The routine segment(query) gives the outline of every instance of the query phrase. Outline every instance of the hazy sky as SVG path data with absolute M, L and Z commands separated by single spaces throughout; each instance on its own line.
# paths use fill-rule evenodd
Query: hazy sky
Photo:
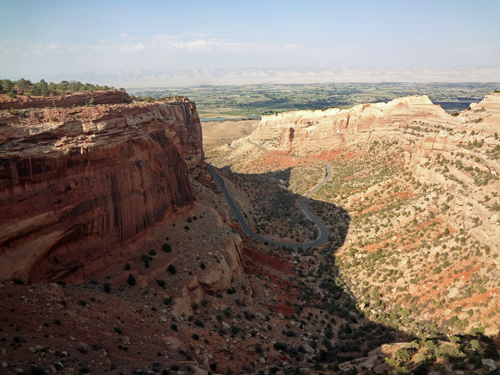
M 296 67 L 346 67 L 359 66 L 382 67 L 463 67 L 467 66 L 500 67 L 500 0 L 380 0 L 236 1 L 194 1 L 101 0 L 97 1 L 49 0 L 0 0 L 0 76 L 35 78 L 48 74 L 61 73 L 131 71 L 149 69 L 245 68 Z

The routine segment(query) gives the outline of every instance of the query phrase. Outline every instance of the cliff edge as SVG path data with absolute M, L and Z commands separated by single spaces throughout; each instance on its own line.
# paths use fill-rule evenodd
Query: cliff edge
M 194 104 L 185 98 L 174 101 L 147 103 L 115 104 L 70 108 L 57 108 L 38 110 L 0 111 L 0 205 L 2 209 L 0 220 L 0 274 L 2 279 L 17 277 L 33 282 L 44 282 L 64 279 L 71 275 L 88 275 L 88 268 L 97 259 L 103 260 L 97 268 L 94 263 L 92 273 L 113 263 L 113 251 L 128 252 L 125 244 L 136 239 L 156 223 L 193 204 L 192 188 L 188 177 L 190 169 L 201 169 L 204 165 L 200 121 Z M 127 101 L 120 97 L 120 102 Z

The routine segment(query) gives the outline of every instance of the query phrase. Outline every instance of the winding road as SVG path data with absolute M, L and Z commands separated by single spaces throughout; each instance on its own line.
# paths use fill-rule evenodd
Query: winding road
M 255 240 L 262 242 L 268 243 L 274 246 L 285 246 L 289 248 L 304 248 L 320 246 L 327 242 L 328 238 L 328 231 L 326 227 L 307 207 L 307 200 L 325 184 L 332 176 L 330 165 L 324 161 L 301 157 L 280 155 L 269 152 L 266 148 L 247 139 L 248 142 L 259 148 L 264 152 L 271 155 L 280 157 L 302 159 L 310 161 L 310 160 L 322 163 L 325 166 L 326 174 L 323 180 L 319 183 L 310 191 L 306 195 L 301 197 L 298 204 L 304 213 L 319 229 L 319 235 L 317 239 L 311 242 L 303 243 L 281 243 L 258 236 L 250 227 L 239 209 L 227 190 L 224 181 L 211 165 L 207 164 L 208 169 L 214 178 L 240 225 L 246 234 Z

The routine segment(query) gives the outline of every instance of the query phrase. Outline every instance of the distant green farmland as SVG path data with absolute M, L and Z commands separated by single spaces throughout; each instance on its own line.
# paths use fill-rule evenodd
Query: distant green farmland
M 398 97 L 413 95 L 428 95 L 434 103 L 439 104 L 446 110 L 450 112 L 460 111 L 466 108 L 473 102 L 477 102 L 483 98 L 485 94 L 498 89 L 500 85 L 496 83 L 382 83 L 375 84 L 368 83 L 333 83 L 329 84 L 265 84 L 259 85 L 180 87 L 150 89 L 146 88 L 129 90 L 132 95 L 156 98 L 174 96 L 186 96 L 195 102 L 199 113 L 203 121 L 209 121 L 215 118 L 219 120 L 237 120 L 247 118 L 258 118 L 262 115 L 302 109 L 321 109 L 333 107 L 349 108 L 357 104 L 373 102 L 386 102 Z

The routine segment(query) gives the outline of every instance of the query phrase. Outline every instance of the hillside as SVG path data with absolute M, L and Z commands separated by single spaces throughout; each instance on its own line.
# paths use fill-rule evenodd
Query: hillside
M 1 110 L 0 200 L 4 215 L 0 218 L 0 330 L 0 358 L 4 373 L 151 373 L 174 374 L 198 373 L 298 374 L 376 372 L 412 373 L 490 371 L 498 366 L 499 312 L 498 240 L 500 203 L 498 193 L 498 121 L 500 94 L 491 94 L 471 109 L 453 117 L 421 95 L 384 103 L 360 105 L 347 110 L 299 111 L 265 117 L 249 136 L 206 151 L 208 162 L 218 167 L 228 189 L 256 234 L 271 239 L 296 244 L 316 238 L 317 228 L 304 217 L 296 201 L 322 179 L 326 169 L 314 159 L 328 161 L 334 177 L 309 200 L 309 207 L 329 229 L 329 243 L 313 248 L 278 247 L 252 240 L 240 228 L 206 168 L 200 123 L 195 104 L 186 99 L 176 99 L 79 105 L 57 103 L 51 108 Z M 270 154 L 248 142 L 247 138 L 265 147 Z
M 349 110 L 299 111 L 263 117 L 259 127 L 247 138 L 278 154 L 303 156 L 328 161 L 333 171 L 333 179 L 314 196 L 310 206 L 329 228 L 331 243 L 321 250 L 313 252 L 318 266 L 305 273 L 326 301 L 332 296 L 328 288 L 328 279 L 343 285 L 355 302 L 356 309 L 368 319 L 422 340 L 437 335 L 452 335 L 481 332 L 492 338 L 498 338 L 500 305 L 499 246 L 500 231 L 499 162 L 500 139 L 498 139 L 500 94 L 494 93 L 458 116 L 451 116 L 426 97 L 408 97 L 385 103 L 360 105 Z M 312 229 L 298 209 L 296 199 L 325 174 L 315 163 L 307 165 L 297 158 L 296 162 L 265 154 L 242 138 L 228 147 L 209 150 L 210 162 L 222 168 L 243 211 L 257 233 L 274 234 L 294 242 L 313 237 Z

